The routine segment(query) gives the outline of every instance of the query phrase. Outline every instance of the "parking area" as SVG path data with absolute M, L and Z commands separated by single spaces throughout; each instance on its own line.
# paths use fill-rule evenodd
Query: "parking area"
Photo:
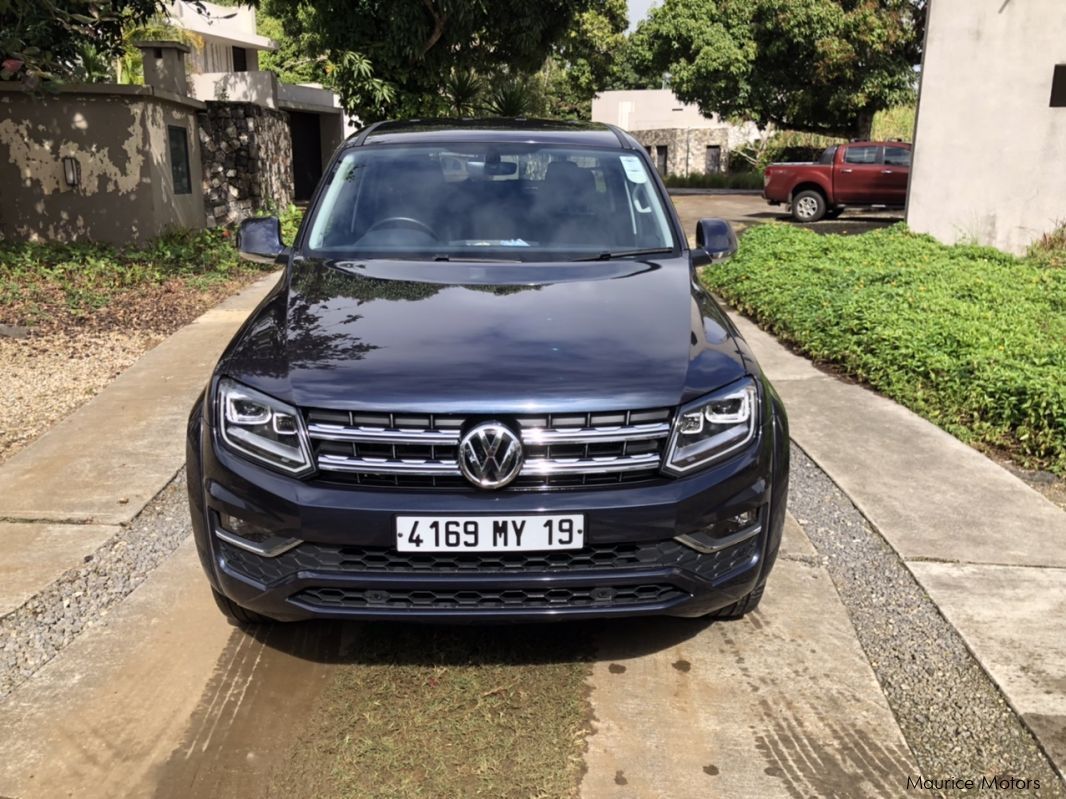
M 671 197 L 682 221 L 685 230 L 691 240 L 697 219 L 705 217 L 720 217 L 729 221 L 739 233 L 753 225 L 774 221 L 792 222 L 791 217 L 783 206 L 770 206 L 760 195 L 745 193 L 692 193 L 686 192 L 671 192 Z M 807 227 L 822 233 L 847 234 L 861 233 L 899 223 L 903 218 L 902 211 L 891 209 L 855 209 L 846 211 L 835 220 L 824 220 Z

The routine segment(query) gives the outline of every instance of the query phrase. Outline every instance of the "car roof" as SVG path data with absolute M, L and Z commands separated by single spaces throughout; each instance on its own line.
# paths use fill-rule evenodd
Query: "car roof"
M 459 119 L 416 119 L 379 122 L 362 129 L 348 138 L 348 145 L 355 146 L 370 144 L 492 142 L 570 144 L 618 149 L 633 149 L 635 144 L 631 137 L 612 126 L 593 122 L 517 118 L 463 118 Z
M 908 148 L 912 147 L 911 143 L 900 139 L 888 140 L 853 140 L 834 146 L 892 146 Z

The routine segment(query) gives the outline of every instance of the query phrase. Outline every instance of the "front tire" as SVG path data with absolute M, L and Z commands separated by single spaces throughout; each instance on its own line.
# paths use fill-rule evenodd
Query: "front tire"
M 807 190 L 799 193 L 792 199 L 791 212 L 794 220 L 799 223 L 806 224 L 817 222 L 825 216 L 827 209 L 827 204 L 825 198 L 818 190 Z
M 212 593 L 217 607 L 222 613 L 233 625 L 241 627 L 253 627 L 273 623 L 274 620 L 239 605 L 224 595 L 212 588 Z
M 709 614 L 708 618 L 725 621 L 730 620 L 737 620 L 750 613 L 758 607 L 762 598 L 766 583 L 762 582 L 756 586 L 751 593 L 734 603 Z

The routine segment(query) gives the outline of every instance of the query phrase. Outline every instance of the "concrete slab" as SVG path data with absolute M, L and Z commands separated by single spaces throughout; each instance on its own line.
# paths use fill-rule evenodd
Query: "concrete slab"
M 55 581 L 67 570 L 77 565 L 121 529 L 116 526 L 94 525 L 76 525 L 0 522 L 0 537 L 4 550 L 4 556 L 0 561 L 0 618 L 21 606 L 44 587 Z
M 271 788 L 275 768 L 283 764 L 336 664 L 347 659 L 359 626 L 312 622 L 272 626 L 249 635 L 230 626 L 214 606 L 191 537 L 130 596 L 0 704 L 0 797 L 47 799 L 70 796 L 81 799 L 214 797 L 238 799 L 275 795 Z
M 806 558 L 819 556 L 817 551 L 794 517 L 790 513 L 786 515 L 783 531 L 780 555 L 784 556 Z
M 774 383 L 785 380 L 833 380 L 834 378 L 818 369 L 808 360 L 791 352 L 788 348 L 782 345 L 771 335 L 738 315 L 732 314 L 733 319 L 756 355 L 762 368 Z
M 214 606 L 190 539 L 100 625 L 85 633 L 0 706 L 0 795 L 25 799 L 65 796 L 91 797 L 150 796 L 154 790 L 147 778 L 153 766 L 163 762 L 179 742 L 223 651 L 234 632 Z
M 903 407 L 864 388 L 835 379 L 829 379 L 746 320 L 733 316 L 788 407 L 792 439 L 836 482 L 904 559 L 924 559 L 1017 565 L 1066 566 L 1066 513 L 994 462 Z
M 608 632 L 603 637 L 591 680 L 594 729 L 586 758 L 588 770 L 581 784 L 581 799 L 706 799 L 710 797 L 850 797 L 902 795 L 908 775 L 917 774 L 914 761 L 861 648 L 829 576 L 823 568 L 786 558 L 779 560 L 761 609 L 741 621 L 710 625 L 685 620 L 650 620 L 627 627 L 629 644 Z M 796 543 L 794 527 L 786 541 Z
M 909 563 L 911 571 L 948 620 L 961 634 L 967 645 L 1032 730 L 1062 774 L 1066 758 L 1066 570 L 999 566 L 932 563 Z
M 279 277 L 275 272 L 199 318 L 151 350 L 95 398 L 0 467 L 0 518 L 16 521 L 37 520 L 122 524 L 132 519 L 184 463 L 184 429 L 189 408 L 204 385 L 224 345 Z

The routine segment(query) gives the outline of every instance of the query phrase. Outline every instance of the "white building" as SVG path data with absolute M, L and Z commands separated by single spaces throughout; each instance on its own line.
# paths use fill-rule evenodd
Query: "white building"
M 660 173 L 686 176 L 690 174 L 728 171 L 732 151 L 761 137 L 760 129 L 751 121 L 738 126 L 715 116 L 705 117 L 696 105 L 681 103 L 669 89 L 650 90 L 605 91 L 596 96 L 592 103 L 592 120 L 616 125 L 629 132 L 646 147 Z
M 305 200 L 309 198 L 334 150 L 356 127 L 347 120 L 336 94 L 316 84 L 290 84 L 279 81 L 273 72 L 260 70 L 259 53 L 277 48 L 271 40 L 257 34 L 255 8 L 239 6 L 222 6 L 208 2 L 194 3 L 184 0 L 171 0 L 167 15 L 173 25 L 197 35 L 203 46 L 194 48 L 187 59 L 189 94 L 198 100 L 249 103 L 286 112 L 291 130 L 294 189 L 295 200 Z
M 974 241 L 1019 254 L 1046 233 L 1066 223 L 1066 2 L 1062 0 L 930 0 L 906 222 L 916 231 L 929 233 L 947 243 Z

